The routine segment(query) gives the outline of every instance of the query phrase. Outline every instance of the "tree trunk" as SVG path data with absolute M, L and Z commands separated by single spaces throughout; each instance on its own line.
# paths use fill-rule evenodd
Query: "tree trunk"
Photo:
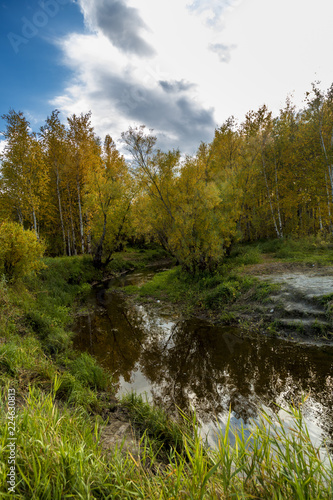
M 23 226 L 24 226 L 22 213 L 20 208 L 17 208 L 17 213 L 19 221 L 19 222 L 23 228 Z
M 266 186 L 268 199 L 269 201 L 270 208 L 273 221 L 276 233 L 278 238 L 281 238 L 280 232 L 279 231 L 274 213 L 274 210 L 270 194 L 269 189 L 267 177 L 266 172 L 265 163 L 263 155 L 262 156 L 263 172 Z
M 59 174 L 57 169 L 56 176 L 56 181 L 57 193 L 59 208 L 59 212 L 61 225 L 63 240 L 63 252 L 65 256 L 66 254 L 66 238 L 64 224 L 63 219 L 62 208 L 60 192 L 59 181 Z
M 320 204 L 318 201 L 319 220 L 320 228 L 321 233 L 323 231 L 323 227 L 321 213 Z
M 275 178 L 276 190 L 277 206 L 279 225 L 279 229 L 280 237 L 283 238 L 283 232 L 281 216 L 280 209 L 279 196 L 278 181 L 277 170 L 276 159 L 275 162 Z
M 33 225 L 34 229 L 37 239 L 39 239 L 38 231 L 37 227 L 37 223 L 35 210 L 33 206 L 32 211 L 33 221 Z
M 81 246 L 82 254 L 86 253 L 85 252 L 84 239 L 84 230 L 82 214 L 81 202 L 80 187 L 79 180 L 77 176 L 77 184 L 78 200 L 79 212 L 80 230 L 81 242 Z
M 70 231 L 68 227 L 68 255 L 71 256 L 71 246 L 70 235 Z
M 67 184 L 68 195 L 69 203 L 70 215 L 72 234 L 72 238 L 73 244 L 74 254 L 77 255 L 76 243 L 75 236 L 75 232 L 73 220 L 72 209 L 72 205 L 71 200 L 70 191 L 68 183 Z
M 92 253 L 91 244 L 91 230 L 89 230 L 87 236 L 87 248 L 88 254 L 91 254 Z
M 333 231 L 332 223 L 331 212 L 331 202 L 329 194 L 329 189 L 327 183 L 327 176 L 325 172 L 325 182 L 327 198 L 328 212 L 329 218 L 330 232 L 332 235 Z

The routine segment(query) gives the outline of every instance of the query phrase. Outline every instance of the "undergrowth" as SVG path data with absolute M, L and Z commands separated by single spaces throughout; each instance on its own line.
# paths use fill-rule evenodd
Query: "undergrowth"
M 75 352 L 72 348 L 72 333 L 70 329 L 73 305 L 84 299 L 91 289 L 87 281 L 92 281 L 97 275 L 89 258 L 83 257 L 44 259 L 45 266 L 38 276 L 33 275 L 10 285 L 3 279 L 0 283 L 0 329 L 1 333 L 0 352 L 0 377 L 3 382 L 10 380 L 13 387 L 23 394 L 31 384 L 45 390 L 50 389 L 55 377 L 61 372 L 61 382 L 57 395 L 58 399 L 83 406 L 92 411 L 98 407 L 97 392 L 111 385 L 107 375 L 91 356 Z
M 253 244 L 261 254 L 269 254 L 273 257 L 279 260 L 288 262 L 308 264 L 327 265 L 332 265 L 333 263 L 332 243 L 331 238 L 319 236 L 311 236 L 304 238 L 295 239 L 291 238 L 279 239 L 260 241 Z
M 151 281 L 145 283 L 140 287 L 131 285 L 124 288 L 125 293 L 136 294 L 143 300 L 150 297 L 165 300 L 182 305 L 184 311 L 190 313 L 199 309 L 209 312 L 216 313 L 220 312 L 224 314 L 227 312 L 227 307 L 233 306 L 247 294 L 247 300 L 260 301 L 268 297 L 270 292 L 276 289 L 276 286 L 267 283 L 263 283 L 254 277 L 241 274 L 230 270 L 228 273 L 225 269 L 221 275 L 218 271 L 212 275 L 202 273 L 199 275 L 191 276 L 183 272 L 180 267 L 158 273 L 153 277 Z

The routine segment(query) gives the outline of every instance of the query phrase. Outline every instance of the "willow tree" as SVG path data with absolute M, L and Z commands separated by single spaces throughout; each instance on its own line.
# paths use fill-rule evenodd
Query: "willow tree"
M 145 125 L 138 128 L 131 128 L 126 132 L 122 134 L 122 139 L 131 155 L 132 159 L 131 164 L 131 172 L 139 187 L 140 193 L 139 199 L 136 204 L 145 222 L 141 224 L 142 228 L 138 228 L 139 233 L 147 233 L 151 232 L 163 247 L 168 251 L 175 256 L 174 250 L 169 244 L 169 237 L 172 231 L 175 219 L 173 213 L 174 207 L 172 203 L 172 197 L 174 193 L 174 179 L 175 171 L 178 167 L 180 155 L 178 151 L 163 153 L 155 148 L 157 139 L 151 132 L 146 130 Z
M 93 167 L 89 169 L 86 188 L 85 205 L 91 215 L 92 223 L 94 250 L 93 262 L 95 267 L 99 268 L 108 264 L 111 259 L 112 253 L 120 247 L 127 232 L 127 227 L 130 213 L 130 209 L 135 190 L 133 180 L 130 176 L 128 170 L 125 160 L 118 151 L 111 137 L 107 135 L 104 142 L 103 150 L 98 162 L 94 163 Z M 104 262 L 102 261 L 103 253 L 108 253 Z
M 144 128 L 131 129 L 122 136 L 133 158 L 133 170 L 141 185 L 141 202 L 144 208 L 145 227 L 150 228 L 160 242 L 179 262 L 187 271 L 194 273 L 201 270 L 213 270 L 223 257 L 236 232 L 236 223 L 239 216 L 238 204 L 235 200 L 236 191 L 231 180 L 225 172 L 217 178 L 211 161 L 212 155 L 209 146 L 202 144 L 194 158 L 188 157 L 182 163 L 180 152 L 176 150 L 165 152 L 155 149 L 156 138 L 150 134 L 146 134 Z

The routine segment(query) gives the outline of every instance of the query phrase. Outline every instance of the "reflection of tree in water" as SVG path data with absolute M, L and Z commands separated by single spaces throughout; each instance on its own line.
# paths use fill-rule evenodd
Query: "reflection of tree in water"
M 204 422 L 210 421 L 219 413 L 226 411 L 230 405 L 236 417 L 241 418 L 246 422 L 248 418 L 256 416 L 258 408 L 262 403 L 277 411 L 274 401 L 279 403 L 297 401 L 302 393 L 311 391 L 313 399 L 324 404 L 319 407 L 327 412 L 326 419 L 317 414 L 321 421 L 327 420 L 326 431 L 332 434 L 332 409 L 330 405 L 333 382 L 329 375 L 332 371 L 332 347 L 326 354 L 316 347 L 298 346 L 277 339 L 259 338 L 252 339 L 239 337 L 239 330 L 230 328 L 218 328 L 196 319 L 180 322 L 173 326 L 160 324 L 162 318 L 149 309 L 130 306 L 118 293 L 109 294 L 102 290 L 95 295 L 94 313 L 78 320 L 76 331 L 82 332 L 75 340 L 76 347 L 90 352 L 118 378 L 121 374 L 126 382 L 131 382 L 131 375 L 138 367 L 152 385 L 151 389 L 156 403 L 171 411 L 177 406 L 186 411 L 191 405 L 195 407 L 199 417 Z
M 177 323 L 171 333 L 171 337 L 164 339 L 160 336 L 151 335 L 149 342 L 149 348 L 144 351 L 141 358 L 141 367 L 146 377 L 150 379 L 154 385 L 155 400 L 170 409 L 176 405 L 185 410 L 188 406 L 188 397 L 194 394 L 195 400 L 199 403 L 200 413 L 204 413 L 215 407 L 219 401 L 217 388 L 219 384 L 225 382 L 225 376 L 220 365 L 215 363 L 212 357 L 212 345 L 209 336 L 205 334 L 204 330 L 194 322 Z M 219 339 L 223 344 L 223 338 Z
M 170 337 L 164 337 L 151 333 L 145 343 L 140 362 L 142 371 L 152 383 L 155 402 L 169 409 L 176 405 L 184 409 L 188 408 L 190 402 L 194 405 L 201 420 L 206 421 L 212 419 L 218 413 L 231 407 L 237 417 L 246 419 L 257 414 L 258 407 L 263 403 L 277 411 L 274 401 L 296 402 L 302 393 L 310 391 L 317 401 L 330 401 L 327 383 L 328 376 L 332 371 L 332 360 L 321 354 L 319 349 L 293 345 L 279 340 L 260 338 L 250 339 L 237 337 L 238 332 L 231 329 L 213 327 L 200 320 L 192 319 L 175 325 Z
M 144 340 L 147 335 L 147 332 L 144 327 L 142 318 L 135 309 L 126 304 L 124 299 L 118 293 L 107 294 L 104 289 L 100 289 L 95 295 L 94 311 L 88 316 L 84 316 L 78 319 L 75 330 L 81 333 L 75 338 L 75 347 L 81 350 L 85 350 L 94 355 L 103 366 L 113 373 L 117 380 L 121 374 L 126 382 L 130 382 L 131 375 L 140 357 Z

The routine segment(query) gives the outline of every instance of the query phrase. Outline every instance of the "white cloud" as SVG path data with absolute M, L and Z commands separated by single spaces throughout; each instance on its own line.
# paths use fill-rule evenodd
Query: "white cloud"
M 218 43 L 214 44 L 209 44 L 209 49 L 213 52 L 217 53 L 218 56 L 220 61 L 226 63 L 230 62 L 231 58 L 231 50 L 235 49 L 237 47 L 234 45 L 226 45 Z
M 121 21 L 128 31 L 131 44 L 121 37 L 121 31 L 113 30 L 110 16 L 116 0 L 79 0 L 92 33 L 83 35 L 73 34 L 59 43 L 64 55 L 64 63 L 73 70 L 73 78 L 63 93 L 53 100 L 53 104 L 67 114 L 92 110 L 95 128 L 99 136 L 109 132 L 116 140 L 128 126 L 143 123 L 159 132 L 163 140 L 163 147 L 179 146 L 183 152 L 193 152 L 202 140 L 212 140 L 214 127 L 233 114 L 241 120 L 246 112 L 265 103 L 275 112 L 282 106 L 287 95 L 294 91 L 298 106 L 313 80 L 322 80 L 324 89 L 331 84 L 330 60 L 333 47 L 331 24 L 333 5 L 326 0 L 318 0 L 315 9 L 309 0 L 246 0 L 241 1 L 199 0 L 171 0 L 167 3 L 154 0 L 121 0 Z M 102 12 L 108 13 L 109 24 L 102 22 Z M 136 39 L 141 42 L 136 50 L 132 43 Z
M 209 26 L 218 29 L 222 28 L 224 25 L 224 18 L 227 12 L 229 12 L 234 8 L 240 4 L 242 0 L 194 0 L 189 4 L 187 6 L 189 11 L 200 15 Z
M 103 35 L 73 36 L 63 45 L 66 56 L 66 63 L 74 70 L 76 77 L 67 88 L 65 94 L 54 99 L 53 104 L 67 115 L 92 110 L 95 127 L 98 134 L 103 135 L 108 132 L 117 137 L 131 125 L 144 123 L 161 135 L 163 147 L 183 147 L 192 152 L 201 140 L 211 140 L 215 125 L 212 110 L 204 108 L 195 102 L 192 95 L 196 90 L 191 82 L 168 80 L 166 74 L 153 67 L 141 68 L 123 60 Z

